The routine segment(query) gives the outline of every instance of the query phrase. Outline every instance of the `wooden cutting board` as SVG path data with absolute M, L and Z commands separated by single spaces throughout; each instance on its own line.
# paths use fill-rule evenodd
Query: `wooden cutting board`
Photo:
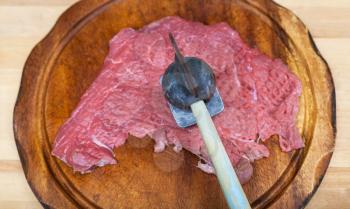
M 225 21 L 238 31 L 245 42 L 274 58 L 281 58 L 298 77 L 302 81 L 303 93 L 300 99 L 300 110 L 298 116 L 298 126 L 306 144 L 304 149 L 288 153 L 281 152 L 276 139 L 272 138 L 268 143 L 271 153 L 269 158 L 260 160 L 254 163 L 254 177 L 243 187 L 253 208 L 301 208 L 305 206 L 319 185 L 326 171 L 334 148 L 335 136 L 335 97 L 333 81 L 327 64 L 320 55 L 306 27 L 296 16 L 286 9 L 270 1 L 238 0 L 178 0 L 147 0 L 143 1 L 135 0 L 104 1 L 88 0 L 75 4 L 61 16 L 52 30 L 33 50 L 25 65 L 20 89 L 14 115 L 14 128 L 16 141 L 24 172 L 33 191 L 44 207 L 51 208 L 227 208 L 226 203 L 215 177 L 204 173 L 195 167 L 197 159 L 185 150 L 178 155 L 170 150 L 159 154 L 153 153 L 151 139 L 139 140 L 130 136 L 126 145 L 115 150 L 118 161 L 117 165 L 98 168 L 88 175 L 79 175 L 59 160 L 50 155 L 53 140 L 58 129 L 68 117 L 77 104 L 80 97 L 98 74 L 108 50 L 108 41 L 121 29 L 125 27 L 138 28 L 164 16 L 175 15 L 209 24 Z

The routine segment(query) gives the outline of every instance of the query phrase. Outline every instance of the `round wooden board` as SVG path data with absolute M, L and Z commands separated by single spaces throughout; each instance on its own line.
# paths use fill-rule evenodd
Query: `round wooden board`
M 238 31 L 245 42 L 274 58 L 281 58 L 302 81 L 303 93 L 300 99 L 300 111 L 298 115 L 298 126 L 306 144 L 304 149 L 288 153 L 281 152 L 276 139 L 272 138 L 267 145 L 271 151 L 271 157 L 254 162 L 254 177 L 243 187 L 253 208 L 303 208 L 307 203 L 319 185 L 326 171 L 334 148 L 335 136 L 335 97 L 333 81 L 328 66 L 319 53 L 305 25 L 291 12 L 271 1 L 237 0 L 210 0 L 206 1 L 190 0 L 148 0 L 144 1 L 134 0 L 104 1 L 88 0 L 75 4 L 61 16 L 52 30 L 33 50 L 25 65 L 19 94 L 14 113 L 14 129 L 17 146 L 27 180 L 42 205 L 48 208 L 211 208 L 227 208 L 226 204 L 215 177 L 204 173 L 195 167 L 197 158 L 185 151 L 177 154 L 169 150 L 160 154 L 153 153 L 151 140 L 138 140 L 130 136 L 127 144 L 115 150 L 118 161 L 117 165 L 99 168 L 86 175 L 74 174 L 72 169 L 50 154 L 53 141 L 57 130 L 68 117 L 78 102 L 80 97 L 98 74 L 108 50 L 108 41 L 121 29 L 127 27 L 138 28 L 164 16 L 175 15 L 209 24 L 225 21 Z

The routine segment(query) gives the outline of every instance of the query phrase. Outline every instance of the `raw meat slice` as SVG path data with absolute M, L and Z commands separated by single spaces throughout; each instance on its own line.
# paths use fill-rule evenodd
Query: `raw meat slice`
M 198 156 L 200 160 L 198 167 L 206 172 L 213 173 L 214 171 L 197 127 L 183 129 L 176 126 L 163 95 L 159 80 L 167 67 L 174 60 L 174 53 L 168 38 L 168 33 L 172 31 L 184 56 L 195 56 L 204 60 L 213 68 L 217 81 L 217 86 L 223 99 L 225 107 L 224 112 L 214 117 L 214 122 L 222 139 L 231 161 L 242 183 L 248 181 L 253 172 L 252 161 L 269 156 L 269 150 L 260 142 L 266 140 L 273 135 L 279 135 L 281 150 L 288 151 L 303 147 L 303 142 L 296 126 L 296 115 L 298 111 L 298 98 L 301 93 L 301 83 L 280 60 L 273 60 L 254 49 L 249 48 L 241 39 L 237 33 L 225 23 L 220 23 L 209 26 L 196 22 L 187 21 L 178 17 L 167 17 L 150 24 L 137 31 L 130 28 L 122 29 L 110 42 L 110 50 L 100 74 L 81 98 L 80 102 L 70 117 L 59 130 L 51 153 L 56 156 L 78 171 L 82 173 L 91 171 L 93 167 L 116 163 L 112 149 L 123 144 L 129 133 L 140 138 L 149 135 L 155 139 L 155 152 L 161 152 L 167 146 L 174 146 L 174 151 L 179 151 L 183 148 Z

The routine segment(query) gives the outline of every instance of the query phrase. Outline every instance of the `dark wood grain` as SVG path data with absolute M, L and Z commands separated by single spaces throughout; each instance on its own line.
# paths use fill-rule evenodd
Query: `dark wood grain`
M 196 168 L 196 157 L 185 151 L 177 154 L 168 149 L 165 153 L 158 154 L 152 153 L 152 143 L 150 139 L 142 141 L 129 137 L 126 145 L 115 150 L 118 160 L 118 165 L 99 168 L 90 174 L 82 175 L 75 173 L 63 163 L 50 155 L 52 144 L 57 130 L 68 117 L 78 102 L 80 97 L 98 74 L 108 50 L 108 42 L 111 37 L 124 27 L 138 28 L 164 16 L 175 15 L 209 24 L 225 21 L 240 33 L 245 42 L 274 58 L 281 58 L 298 77 L 302 81 L 303 93 L 300 99 L 300 110 L 298 116 L 298 126 L 306 144 L 306 148 L 289 153 L 282 153 L 275 138 L 271 139 L 268 145 L 271 151 L 271 157 L 254 162 L 254 176 L 244 187 L 253 208 L 303 208 L 317 189 L 325 173 L 334 149 L 335 135 L 335 98 L 334 87 L 329 67 L 319 53 L 306 27 L 294 14 L 271 1 L 235 0 L 172 0 L 148 0 L 144 1 L 132 0 L 106 1 L 87 0 L 75 4 L 61 16 L 52 30 L 32 51 L 25 65 L 14 115 L 14 129 L 16 141 L 24 172 L 30 186 L 41 203 L 48 208 L 227 208 L 226 204 L 215 177 L 204 173 Z

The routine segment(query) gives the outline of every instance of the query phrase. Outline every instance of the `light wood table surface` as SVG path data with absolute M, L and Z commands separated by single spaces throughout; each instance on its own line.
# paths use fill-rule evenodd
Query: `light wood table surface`
M 23 65 L 33 46 L 45 36 L 51 28 L 60 14 L 76 1 L 72 0 L 0 0 L 0 205 L 0 209 L 22 208 L 28 209 L 41 207 L 26 182 L 19 159 L 14 140 L 12 124 L 12 114 L 19 87 Z M 341 209 L 350 208 L 350 75 L 350 0 L 277 0 L 277 2 L 295 12 L 309 28 L 321 53 L 329 64 L 335 81 L 337 102 L 337 135 L 335 151 L 326 175 L 320 187 L 306 209 Z

